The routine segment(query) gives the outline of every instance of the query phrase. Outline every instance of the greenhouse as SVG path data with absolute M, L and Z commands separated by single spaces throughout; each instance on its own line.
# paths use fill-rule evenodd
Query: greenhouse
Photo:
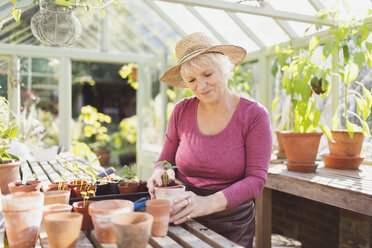
M 8 247 L 68 247 L 53 243 L 50 227 L 59 220 L 70 218 L 83 223 L 71 241 L 75 247 L 105 247 L 109 243 L 116 243 L 118 247 L 141 247 L 139 241 L 150 247 L 372 247 L 372 116 L 372 2 L 367 0 L 198 0 L 0 0 L 0 182 L 1 190 L 0 242 Z M 181 189 L 169 204 L 174 204 L 168 215 L 171 223 L 162 235 L 151 205 L 158 190 L 170 183 Z M 17 244 L 17 231 L 10 226 L 10 212 L 32 212 L 39 208 L 43 214 L 42 223 L 30 239 Z M 134 209 L 147 214 L 131 218 L 151 218 L 150 232 L 140 235 L 145 241 L 132 238 L 124 239 L 124 214 Z M 114 203 L 117 218 L 105 220 L 111 225 L 110 233 L 102 234 L 95 216 Z M 70 213 L 58 216 L 57 211 L 42 205 L 63 203 L 68 212 L 81 202 L 87 211 L 90 200 L 89 215 L 83 217 Z M 66 202 L 50 202 L 50 191 L 65 192 L 67 187 L 70 191 Z M 23 203 L 14 193 L 34 184 L 30 182 L 40 182 L 31 190 L 44 193 L 26 193 Z M 25 216 L 19 217 L 25 225 L 39 226 L 41 218 L 36 223 L 29 223 Z M 135 191 L 124 193 L 132 184 L 137 184 Z M 224 221 L 219 228 L 215 216 Z M 34 202 L 33 207 L 25 207 L 25 202 Z M 216 83 L 224 82 L 220 92 Z M 211 80 L 221 74 L 223 80 Z M 84 222 L 91 216 L 90 225 Z

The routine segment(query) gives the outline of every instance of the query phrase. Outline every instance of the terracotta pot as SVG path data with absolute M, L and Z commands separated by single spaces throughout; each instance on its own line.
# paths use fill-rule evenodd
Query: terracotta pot
M 171 204 L 169 200 L 163 199 L 154 199 L 146 202 L 146 211 L 154 217 L 153 223 L 151 231 L 152 236 L 157 237 L 163 237 L 167 235 L 169 223 L 170 215 L 170 210 Z
M 281 132 L 282 135 L 285 152 L 287 156 L 288 161 L 287 165 L 287 169 L 290 170 L 300 172 L 313 172 L 316 170 L 301 170 L 301 168 L 307 168 L 311 167 L 316 169 L 314 161 L 315 162 L 319 146 L 320 139 L 323 133 L 319 132 L 309 133 L 301 133 L 285 132 Z M 298 168 L 295 166 L 298 165 Z
M 355 157 L 359 157 L 362 149 L 362 146 L 364 137 L 362 133 L 360 132 L 355 132 L 353 136 L 353 139 L 351 139 L 347 131 L 331 131 L 333 140 L 332 141 L 328 139 L 328 145 L 329 147 L 330 155 L 334 156 Z
M 323 155 L 324 166 L 329 168 L 338 169 L 346 169 L 344 170 L 351 169 L 358 169 L 360 165 L 364 159 L 359 157 L 355 157 L 337 156 L 333 156 L 328 154 L 324 154 L 326 155 Z
M 76 198 L 77 196 L 75 194 L 74 189 L 75 187 L 79 187 L 83 185 L 88 185 L 91 183 L 87 180 L 83 179 L 79 180 L 76 180 L 68 182 L 68 185 L 71 190 L 71 198 Z
M 72 208 L 72 206 L 67 204 L 60 204 L 59 203 L 55 204 L 45 205 L 43 208 L 43 220 L 47 215 L 55 213 L 71 212 Z
M 102 200 L 104 201 L 95 202 L 89 205 L 89 213 L 92 217 L 94 228 L 97 234 L 97 239 L 102 243 L 115 243 L 116 241 L 114 233 L 111 222 L 111 218 L 118 215 L 133 212 L 134 208 L 133 202 L 126 200 Z
M 12 182 L 16 182 L 18 180 L 19 174 L 20 162 L 18 161 L 16 162 L 11 162 L 4 164 L 0 164 L 0 184 L 1 192 L 3 195 L 11 193 L 10 192 L 8 186 L 8 184 Z
M 286 157 L 285 151 L 284 148 L 283 139 L 281 133 L 282 132 L 276 131 L 276 135 L 278 143 L 278 150 L 276 154 L 277 158 L 280 159 L 285 159 Z
M 139 182 L 126 182 L 118 184 L 118 187 L 121 195 L 122 194 L 134 193 L 138 192 L 139 184 L 140 186 Z
M 110 194 L 120 194 L 120 192 L 118 186 L 121 183 L 126 182 L 123 180 L 114 180 L 109 182 L 108 182 Z
M 79 236 L 82 223 L 83 215 L 79 213 L 55 213 L 49 215 L 44 218 L 44 225 L 47 236 L 48 243 L 51 248 L 74 248 Z
M 44 194 L 44 205 L 57 204 L 55 203 L 65 204 L 69 204 L 70 195 L 70 191 L 66 190 L 49 190 L 51 191 L 46 191 Z
M 27 248 L 36 247 L 38 232 L 42 217 L 44 194 L 40 192 L 15 192 L 17 193 L 2 196 L 1 198 L 5 228 L 7 235 L 8 243 L 11 248 Z
M 83 197 L 81 193 L 82 192 L 87 192 L 87 197 L 94 197 L 97 189 L 97 187 L 93 185 L 84 185 L 76 187 L 72 190 L 74 192 L 74 196 L 77 198 L 81 198 Z M 89 192 L 90 191 L 92 192 Z
M 183 185 L 175 185 L 177 186 L 161 187 L 155 187 L 155 198 L 158 199 L 165 199 L 169 200 L 173 205 L 173 200 L 178 197 L 185 192 L 185 186 Z
M 132 67 L 132 72 L 131 70 L 132 75 L 132 79 L 133 81 L 137 81 L 137 67 Z
M 151 234 L 151 230 L 153 221 L 153 217 L 151 214 L 139 212 L 134 212 L 132 213 L 124 214 L 116 216 L 111 219 L 116 239 L 116 243 L 119 248 L 146 248 Z
M 83 214 L 83 221 L 82 225 L 81 230 L 88 231 L 93 230 L 93 224 L 91 216 L 89 215 L 88 208 L 90 204 L 94 202 L 95 201 L 85 201 L 85 206 L 83 201 L 79 201 L 81 202 L 74 202 L 73 204 L 74 212 L 77 212 Z
M 101 166 L 105 166 L 109 164 L 110 160 L 111 149 L 109 148 L 96 148 L 92 150 L 96 155 L 99 161 Z
M 51 184 L 50 183 L 47 187 L 47 190 L 45 191 L 56 190 L 67 190 L 71 191 L 71 190 L 68 185 L 67 182 L 55 182 Z
M 9 183 L 8 188 L 9 186 L 10 193 L 21 192 L 25 192 L 40 191 L 41 185 L 41 181 L 37 180 L 32 180 L 34 181 L 27 181 L 25 186 L 24 184 L 23 186 L 22 182 L 15 182 Z

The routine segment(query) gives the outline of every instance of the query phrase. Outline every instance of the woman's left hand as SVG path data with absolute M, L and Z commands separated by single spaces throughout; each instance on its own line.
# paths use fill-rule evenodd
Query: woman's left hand
M 206 211 L 202 208 L 206 207 L 207 204 L 204 203 L 204 199 L 202 199 L 206 197 L 199 196 L 190 191 L 186 191 L 183 195 L 173 201 L 172 210 L 170 214 L 171 217 L 170 222 L 176 224 L 180 224 L 192 218 L 194 218 L 205 215 L 204 212 Z

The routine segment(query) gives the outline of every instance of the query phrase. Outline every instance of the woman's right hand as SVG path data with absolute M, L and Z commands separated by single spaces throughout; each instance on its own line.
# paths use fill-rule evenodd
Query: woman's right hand
M 155 199 L 154 188 L 157 187 L 163 186 L 163 177 L 162 179 L 163 172 L 166 172 L 168 176 L 168 183 L 175 180 L 175 173 L 173 169 L 169 169 L 165 171 L 164 169 L 160 168 L 154 170 L 151 177 L 148 179 L 147 183 L 148 191 L 151 197 L 151 199 Z

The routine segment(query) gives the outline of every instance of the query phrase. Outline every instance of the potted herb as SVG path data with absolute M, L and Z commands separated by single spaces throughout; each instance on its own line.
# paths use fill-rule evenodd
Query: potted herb
M 89 214 L 88 209 L 90 204 L 94 202 L 95 201 L 89 201 L 89 198 L 94 195 L 95 192 L 93 191 L 89 190 L 87 191 L 81 191 L 81 196 L 83 197 L 83 201 L 78 201 L 73 203 L 73 207 L 75 212 L 81 213 L 83 216 L 83 222 L 81 228 L 81 230 L 85 231 L 89 231 L 93 229 L 93 224 L 91 216 Z
M 367 41 L 370 32 L 365 24 L 357 25 L 353 21 L 349 22 L 343 22 L 330 31 L 336 38 L 324 44 L 322 56 L 326 59 L 331 56 L 333 70 L 340 80 L 343 81 L 343 97 L 341 102 L 332 118 L 331 129 L 324 125 L 321 126 L 323 132 L 327 135 L 330 154 L 323 155 L 323 159 L 326 167 L 342 169 L 354 169 L 358 168 L 363 159 L 360 156 L 364 136 L 370 136 L 370 130 L 366 119 L 371 115 L 372 101 L 372 91 L 365 86 L 362 82 L 357 81 L 360 69 L 365 65 L 372 67 L 372 43 Z
M 159 161 L 157 164 L 161 166 L 163 171 L 162 176 L 162 187 L 155 187 L 155 198 L 158 199 L 166 199 L 170 201 L 172 203 L 174 198 L 175 198 L 181 194 L 185 191 L 185 186 L 183 185 L 176 184 L 175 182 L 171 180 L 166 172 L 169 169 L 174 169 L 178 167 L 174 165 L 173 165 L 164 159 L 163 161 Z
M 123 182 L 117 185 L 121 194 L 132 193 L 136 193 L 138 190 L 140 184 L 139 183 L 137 179 L 138 179 L 136 173 L 136 165 L 129 166 L 125 165 L 123 168 L 124 173 L 122 178 L 124 179 L 124 182 Z
M 10 117 L 11 111 L 10 111 L 8 102 L 5 97 L 0 97 L 0 186 L 2 194 L 9 194 L 8 184 L 17 180 L 19 173 L 20 164 L 19 158 L 15 155 L 6 151 L 10 148 L 8 143 L 17 136 L 19 129 L 14 118 L 12 120 Z
M 320 140 L 322 133 L 316 131 L 319 121 L 321 113 L 316 106 L 315 94 L 319 94 L 324 98 L 323 94 L 328 92 L 329 85 L 326 78 L 330 70 L 317 65 L 310 60 L 316 46 L 316 41 L 310 41 L 309 50 L 305 50 L 297 51 L 293 50 L 289 47 L 280 52 L 280 49 L 277 50 L 278 54 L 273 67 L 273 73 L 279 70 L 284 73 L 282 80 L 282 86 L 287 94 L 290 98 L 289 122 L 287 128 L 292 131 L 281 132 L 282 139 L 286 156 L 288 160 L 287 165 L 288 170 L 300 172 L 314 172 L 317 166 L 315 162 Z

